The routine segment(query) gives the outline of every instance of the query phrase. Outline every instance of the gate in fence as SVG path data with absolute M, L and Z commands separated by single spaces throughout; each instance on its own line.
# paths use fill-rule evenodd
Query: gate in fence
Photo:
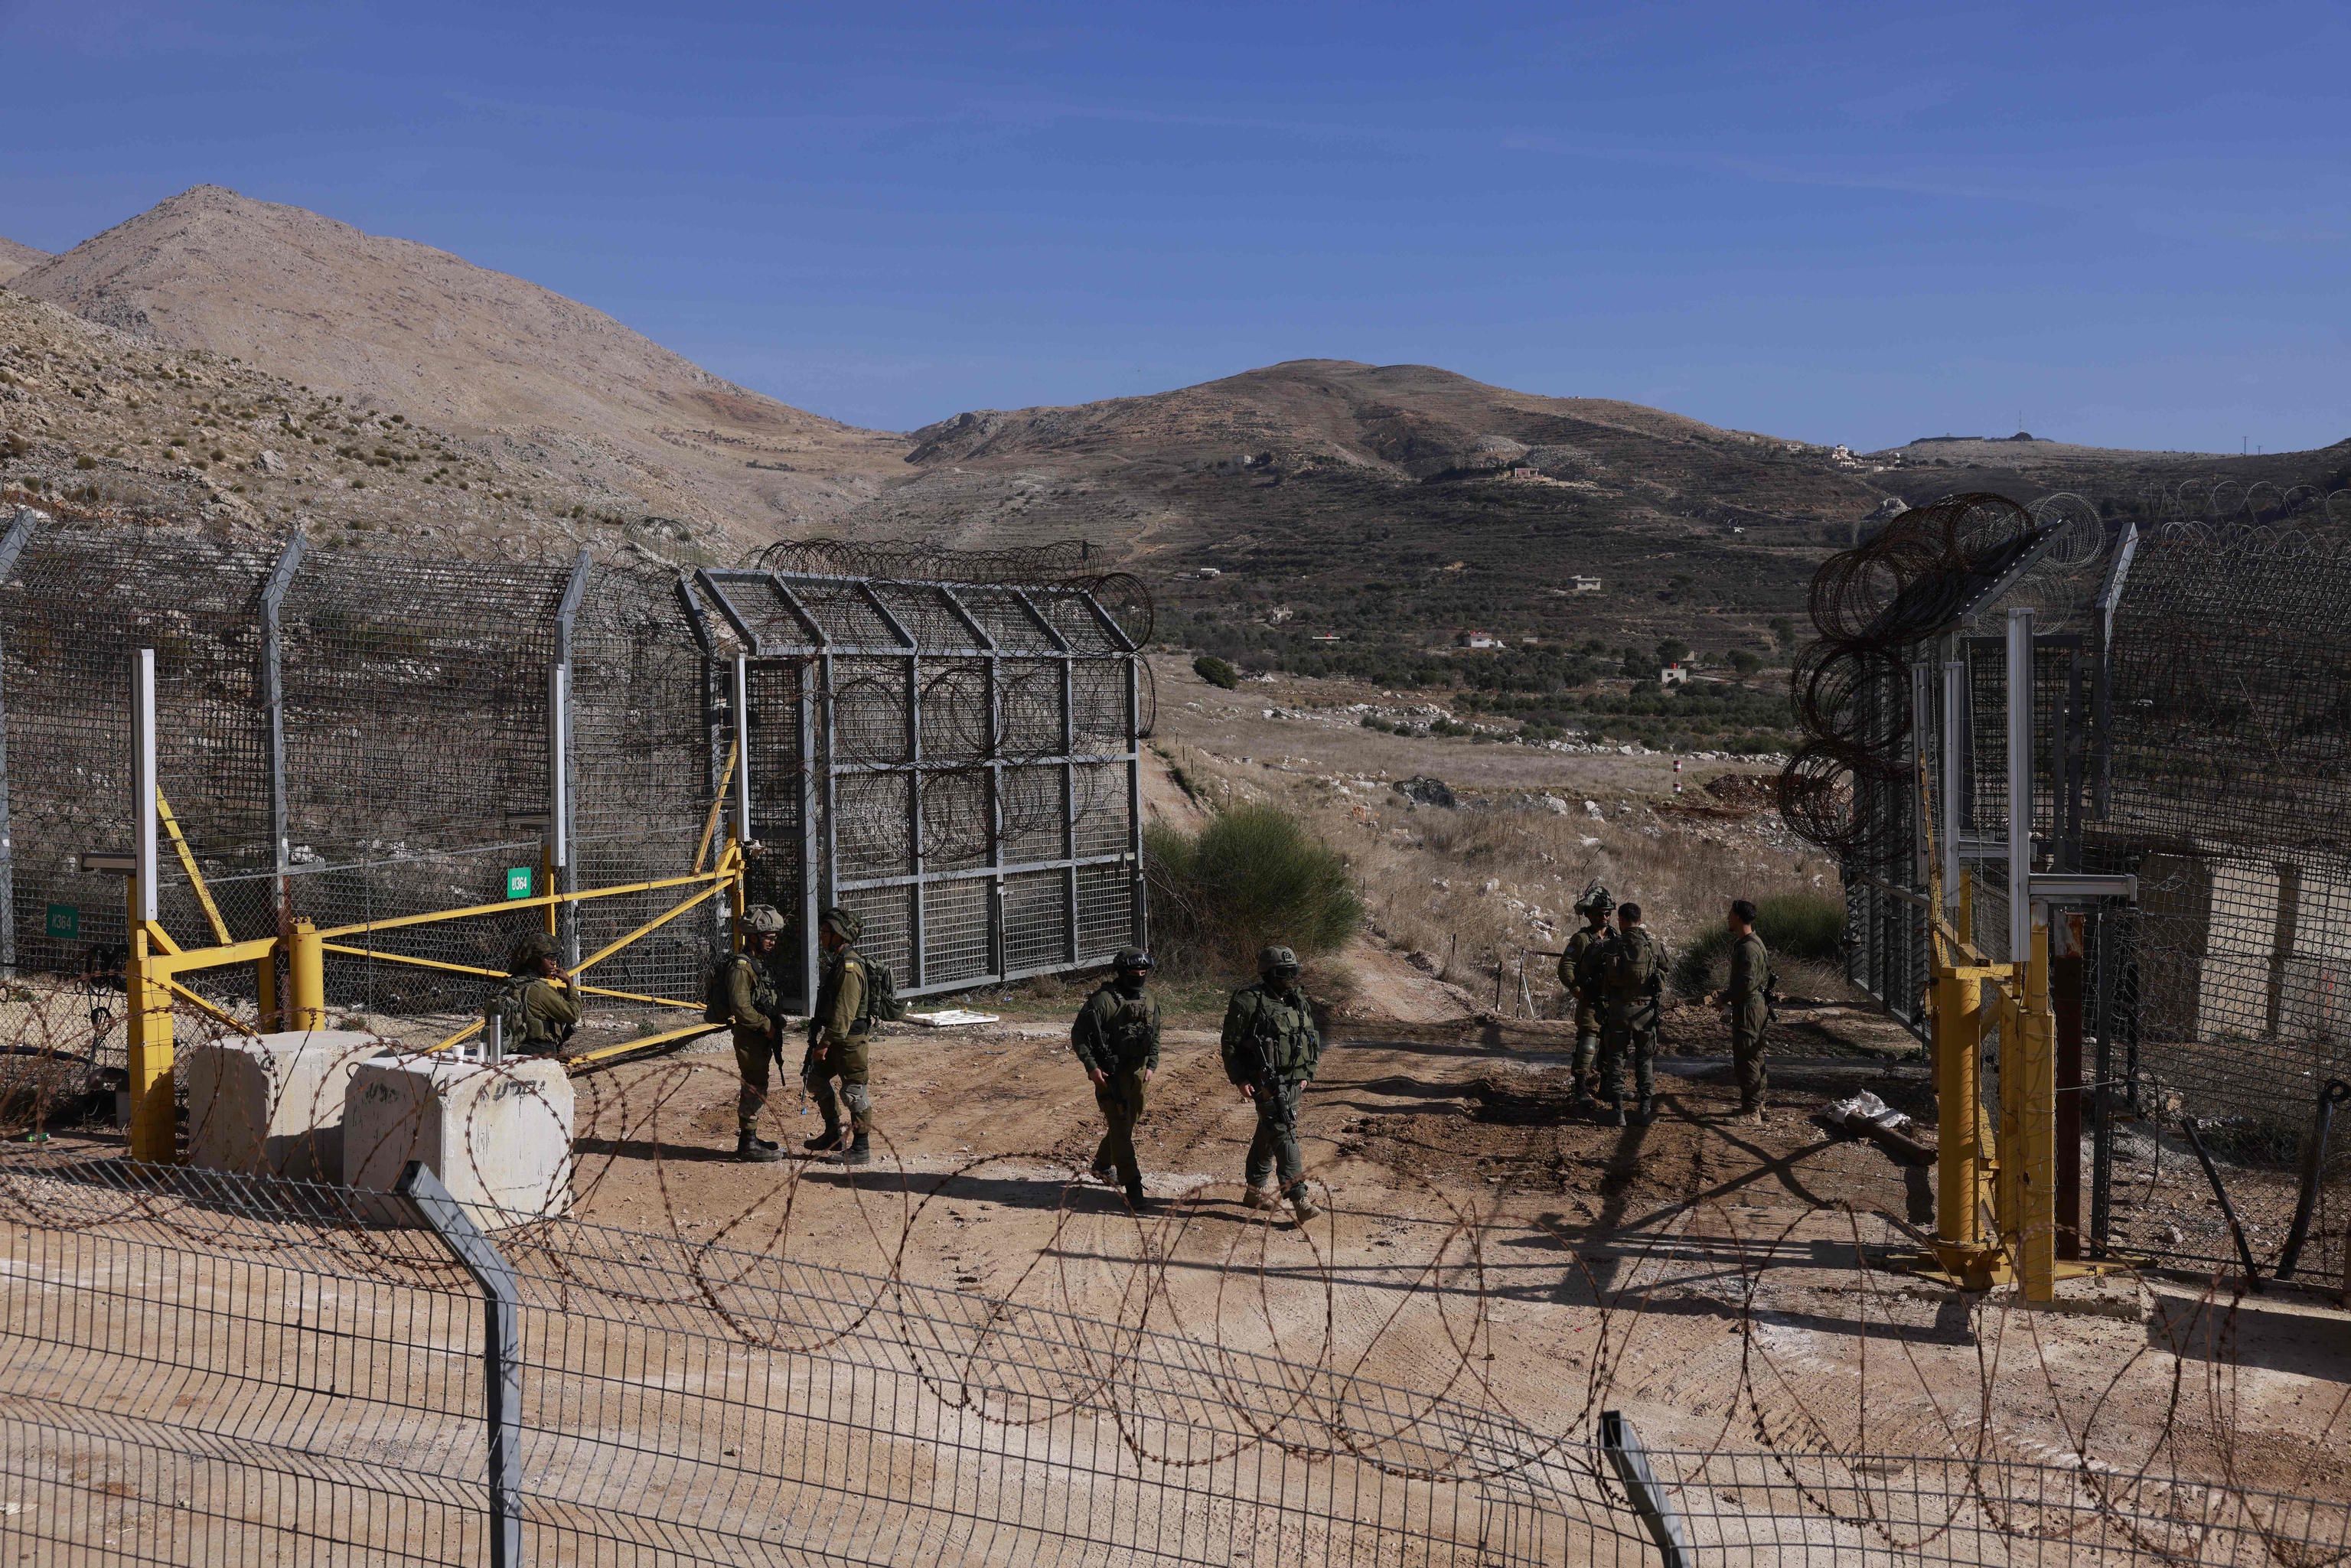
M 864 917 L 864 949 L 914 995 L 1093 964 L 1142 936 L 1138 746 L 1151 721 L 1143 625 L 1111 614 L 1082 579 L 977 585 L 759 570 L 665 573 L 580 559 L 559 565 L 424 559 L 68 525 L 20 509 L 0 539 L 0 965 L 71 973 L 116 964 L 129 939 L 120 883 L 84 866 L 83 852 L 130 849 L 135 800 L 134 661 L 152 649 L 155 685 L 154 776 L 187 857 L 161 864 L 158 918 L 183 942 L 281 936 L 296 922 L 361 929 L 434 910 L 685 875 L 718 832 L 747 845 L 752 894 L 792 918 L 802 999 L 817 967 L 814 912 L 841 902 Z M 539 918 L 536 906 L 500 920 L 387 928 L 328 954 L 327 988 L 335 1005 L 395 1014 L 465 1010 L 478 1005 L 480 969 Z M 656 997 L 693 997 L 725 927 L 717 919 L 672 923 L 608 962 L 608 987 Z M 559 941 L 573 959 L 653 920 L 664 899 L 653 891 L 561 905 Z M 255 995 L 250 969 L 208 979 L 217 1000 Z

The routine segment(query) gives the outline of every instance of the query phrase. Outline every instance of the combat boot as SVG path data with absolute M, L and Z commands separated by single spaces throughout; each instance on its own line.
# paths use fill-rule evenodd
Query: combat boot
M 1280 1201 L 1272 1191 L 1255 1185 L 1249 1185 L 1245 1189 L 1243 1199 L 1246 1207 L 1259 1210 L 1276 1208 Z
M 820 1134 L 803 1140 L 803 1148 L 813 1154 L 837 1152 L 841 1147 L 841 1126 L 837 1121 L 829 1119 Z
M 1653 1098 L 1644 1094 L 1638 1100 L 1635 1114 L 1637 1124 L 1647 1125 L 1654 1120 L 1656 1114 Z
M 1288 1201 L 1297 1222 L 1302 1225 L 1319 1217 L 1322 1212 L 1311 1201 L 1302 1186 L 1290 1195 Z
M 1130 1211 L 1138 1216 L 1145 1215 L 1153 1211 L 1139 1177 L 1125 1184 L 1125 1197 Z
M 783 1156 L 777 1142 L 761 1139 L 749 1130 L 738 1130 L 738 1139 L 734 1156 L 737 1160 L 750 1163 L 771 1163 L 780 1160 Z
M 1588 1086 L 1579 1075 L 1572 1093 L 1570 1108 L 1572 1113 L 1588 1113 L 1594 1108 L 1595 1103 Z
M 853 1166 L 868 1165 L 871 1159 L 867 1133 L 861 1131 L 855 1134 L 853 1139 L 841 1155 L 843 1165 Z
M 1613 1098 L 1610 1102 L 1610 1113 L 1605 1119 L 1606 1124 L 1621 1129 L 1627 1125 L 1627 1119 L 1621 1098 Z

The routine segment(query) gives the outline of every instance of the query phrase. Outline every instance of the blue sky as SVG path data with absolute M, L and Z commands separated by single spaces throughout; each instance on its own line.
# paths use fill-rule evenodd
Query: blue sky
M 1527 391 L 1630 398 L 1737 427 L 1875 446 L 1934 434 L 2034 433 L 2099 444 L 2211 450 L 2312 447 L 2351 434 L 2351 10 L 2338 4 L 2171 9 L 1685 6 L 712 6 L 0 4 L 0 235 L 62 249 L 188 185 L 208 181 L 445 248 L 590 303 L 718 371 L 799 405 L 856 423 L 906 429 L 969 407 L 1071 402 L 1160 390 L 1290 357 L 1430 362 Z

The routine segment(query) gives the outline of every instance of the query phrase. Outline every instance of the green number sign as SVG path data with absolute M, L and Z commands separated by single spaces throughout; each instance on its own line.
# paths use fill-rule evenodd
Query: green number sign
M 510 900 L 525 899 L 532 896 L 533 873 L 529 867 L 507 868 L 507 898 Z
M 46 910 L 46 933 L 50 939 L 75 940 L 78 937 L 79 911 L 78 906 L 68 904 L 48 904 Z

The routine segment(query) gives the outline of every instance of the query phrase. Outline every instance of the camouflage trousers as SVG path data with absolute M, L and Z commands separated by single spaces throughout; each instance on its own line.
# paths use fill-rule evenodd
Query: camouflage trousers
M 1096 1151 L 1092 1165 L 1097 1172 L 1115 1167 L 1121 1185 L 1134 1185 L 1140 1180 L 1139 1160 L 1134 1141 L 1134 1129 L 1145 1109 L 1147 1086 L 1142 1068 L 1122 1069 L 1111 1074 L 1107 1082 L 1094 1089 L 1095 1099 L 1108 1128 Z
M 1596 1027 L 1590 1030 L 1580 1030 L 1576 1039 L 1573 1060 L 1573 1078 L 1575 1091 L 1588 1094 L 1602 1040 L 1602 1035 Z
M 1304 1084 L 1291 1082 L 1281 1088 L 1283 1115 L 1261 1099 L 1257 1102 L 1257 1128 L 1246 1155 L 1245 1176 L 1250 1186 L 1261 1186 L 1279 1170 L 1280 1189 L 1287 1195 L 1302 1186 L 1303 1163 L 1297 1134 L 1297 1117 Z
M 1635 1095 L 1642 1100 L 1652 1099 L 1655 1090 L 1654 1061 L 1657 1038 L 1654 1025 L 1612 1024 L 1603 1032 L 1598 1066 L 1602 1099 L 1617 1105 L 1623 1103 L 1622 1070 L 1629 1056 L 1633 1071 Z
M 747 1133 L 753 1132 L 769 1096 L 770 1064 L 775 1053 L 774 1038 L 764 1029 L 751 1030 L 737 1026 L 733 1032 L 733 1044 L 741 1081 L 737 1101 L 738 1130 Z
M 852 1036 L 845 1044 L 829 1047 L 820 1061 L 811 1048 L 803 1064 L 802 1080 L 811 1100 L 830 1128 L 840 1124 L 841 1105 L 847 1105 L 852 1132 L 862 1136 L 869 1131 L 872 1104 L 869 1085 L 868 1040 L 864 1035 Z M 833 1086 L 836 1078 L 841 1085 L 837 1099 Z
M 1768 1028 L 1767 1019 L 1743 1017 L 1734 1012 L 1730 1023 L 1735 1073 L 1740 1092 L 1742 1109 L 1761 1108 L 1769 1086 L 1764 1048 Z

